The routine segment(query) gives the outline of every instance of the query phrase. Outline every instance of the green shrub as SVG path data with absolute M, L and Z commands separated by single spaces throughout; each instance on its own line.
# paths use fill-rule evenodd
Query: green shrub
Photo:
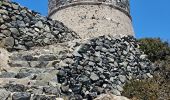
M 157 95 L 159 87 L 158 84 L 157 84 L 150 80 L 144 80 L 146 81 L 142 80 L 140 81 L 134 80 L 124 86 L 124 90 L 123 95 L 127 97 L 133 99 L 131 98 L 136 98 L 138 100 L 157 100 L 158 96 L 158 93 Z
M 170 82 L 168 81 L 164 82 L 166 81 L 163 79 L 162 80 L 160 76 L 156 76 L 152 79 L 140 80 L 141 81 L 133 80 L 129 82 L 131 83 L 127 83 L 124 87 L 124 90 L 122 94 L 122 95 L 127 97 L 133 100 L 169 100 L 170 96 L 170 92 L 169 94 L 170 88 Z
M 153 76 L 155 76 L 151 79 L 147 79 L 138 81 L 137 80 L 133 80 L 128 83 L 126 83 L 124 87 L 124 91 L 122 95 L 126 96 L 127 97 L 132 99 L 133 100 L 169 100 L 170 96 L 170 56 L 168 56 L 164 59 L 166 60 L 161 60 L 155 61 L 155 65 L 156 69 L 154 72 Z
M 164 42 L 159 39 L 161 38 L 142 38 L 144 39 L 140 39 L 138 40 L 140 45 L 140 49 L 143 51 L 144 51 L 145 54 L 147 54 L 149 59 L 153 62 L 159 60 L 165 60 L 166 56 L 170 55 L 170 48 L 168 42 Z
M 168 43 L 167 42 L 163 42 L 158 38 L 146 38 L 138 40 L 140 45 L 140 49 L 146 54 L 147 54 L 149 59 L 153 62 L 154 62 L 155 70 L 153 76 L 155 76 L 151 79 L 147 79 L 138 81 L 136 80 L 132 80 L 128 83 L 125 84 L 123 93 L 121 94 L 133 100 L 170 100 L 170 48 Z

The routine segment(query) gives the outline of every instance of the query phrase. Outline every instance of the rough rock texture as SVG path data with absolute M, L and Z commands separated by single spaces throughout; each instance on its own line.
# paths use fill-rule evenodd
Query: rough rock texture
M 80 37 L 84 39 L 89 38 L 97 37 L 99 36 L 111 34 L 109 35 L 134 35 L 131 19 L 127 15 L 120 11 L 116 9 L 112 8 L 108 6 L 102 5 L 78 5 L 76 6 L 72 6 L 58 11 L 52 15 L 51 14 L 50 18 L 61 21 L 62 22 L 67 26 L 72 29 L 77 33 L 78 33 Z
M 69 29 L 60 22 L 58 21 L 54 21 L 46 17 L 43 17 L 39 14 L 33 11 L 31 11 L 24 7 L 22 7 L 15 3 L 9 3 L 4 1 L 0 1 L 0 36 L 1 46 L 3 46 L 11 50 L 26 50 L 32 48 L 30 47 L 38 46 L 42 46 L 69 41 L 75 39 L 79 37 L 76 33 Z
M 132 79 L 139 79 L 148 78 L 152 77 L 152 66 L 146 55 L 138 49 L 138 44 L 134 37 L 130 36 L 121 36 L 105 35 L 93 38 L 87 39 L 81 39 L 77 34 L 66 27 L 60 22 L 49 19 L 45 17 L 42 17 L 38 14 L 28 10 L 27 8 L 17 5 L 19 4 L 0 1 L 0 45 L 2 48 L 0 54 L 0 66 L 7 67 L 9 68 L 0 71 L 0 100 L 62 100 L 62 98 L 68 100 L 80 100 L 84 99 L 91 100 L 97 97 L 102 94 L 110 93 L 116 95 L 120 95 L 123 90 L 123 85 L 127 82 Z
M 5 68 L 10 67 L 8 65 L 9 55 L 8 51 L 3 48 L 0 48 L 0 68 L 2 71 L 4 67 Z
M 121 10 L 119 11 L 124 11 L 122 12 L 129 14 L 130 12 L 129 4 L 129 0 L 63 0 L 65 1 L 61 0 L 48 0 L 49 13 L 50 15 L 57 12 L 55 12 L 55 11 L 66 8 L 67 7 L 79 5 L 105 5 Z
M 59 68 L 57 68 L 59 71 L 58 75 L 57 73 L 58 78 L 58 82 L 62 84 L 64 88 L 69 88 L 66 90 L 64 89 L 63 92 L 67 94 L 75 94 L 83 96 L 83 98 L 94 98 L 98 95 L 104 93 L 111 93 L 116 95 L 120 95 L 123 90 L 123 88 L 122 88 L 127 81 L 134 78 L 137 79 L 143 79 L 152 77 L 151 73 L 153 72 L 151 70 L 152 66 L 150 62 L 138 48 L 139 47 L 136 41 L 133 37 L 127 36 L 129 37 L 124 37 L 100 36 L 102 37 L 95 38 L 88 41 L 76 47 L 71 58 L 71 60 L 69 56 L 70 62 L 73 58 L 74 62 L 70 64 L 69 60 L 63 60 L 66 64 Z
M 11 68 L 5 72 L 0 72 L 0 80 L 1 87 L 6 89 L 10 93 L 17 92 L 13 97 L 24 96 L 19 98 L 27 98 L 31 92 L 31 98 L 51 98 L 48 100 L 54 100 L 58 97 L 67 97 L 71 99 L 81 100 L 82 98 L 86 98 L 89 100 L 93 99 L 99 95 L 105 93 L 110 93 L 116 95 L 121 95 L 125 82 L 131 79 L 137 79 L 150 78 L 152 73 L 151 68 L 151 64 L 144 54 L 139 51 L 137 41 L 132 37 L 122 37 L 102 36 L 100 37 L 84 41 L 82 40 L 77 40 L 71 41 L 67 43 L 62 43 L 55 45 L 51 45 L 44 47 L 36 47 L 31 50 L 25 51 L 19 51 L 11 52 L 9 63 Z
M 118 96 L 110 94 L 101 94 L 103 95 L 99 95 L 96 99 L 93 100 L 130 100 L 127 98 L 122 96 Z

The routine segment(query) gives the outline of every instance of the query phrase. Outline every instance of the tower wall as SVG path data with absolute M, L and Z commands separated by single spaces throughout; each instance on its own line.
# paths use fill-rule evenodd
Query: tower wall
M 89 38 L 104 35 L 110 34 L 113 35 L 134 35 L 131 19 L 129 8 L 129 0 L 110 0 L 106 1 L 102 0 L 83 0 L 75 1 L 53 0 L 49 0 L 49 17 L 53 19 L 58 20 L 62 22 L 67 26 L 72 29 L 76 32 L 83 38 Z

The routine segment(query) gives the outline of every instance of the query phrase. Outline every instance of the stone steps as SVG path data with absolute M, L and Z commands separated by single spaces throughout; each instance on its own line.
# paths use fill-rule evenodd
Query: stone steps
M 16 51 L 11 53 L 9 57 L 9 61 L 8 63 L 10 67 L 6 68 L 5 67 L 5 71 L 1 71 L 0 74 L 0 100 L 1 100 L 1 96 L 3 97 L 4 100 L 15 100 L 14 98 L 20 97 L 24 98 L 21 100 L 56 100 L 57 97 L 60 97 L 61 93 L 61 87 L 60 89 L 61 84 L 58 83 L 58 80 L 57 75 L 58 71 L 57 68 L 66 65 L 66 61 L 68 65 L 68 62 L 73 63 L 73 61 L 69 54 L 72 50 L 68 44 L 71 44 L 69 43 L 64 43 L 62 44 L 52 45 L 44 47 L 38 47 L 31 49 L 33 50 L 25 51 Z M 6 96 L 2 96 L 4 94 L 5 92 Z
M 19 100 L 21 99 L 13 99 L 19 97 L 20 97 L 24 98 L 22 100 L 56 100 L 57 97 L 60 97 L 61 93 L 60 88 L 61 85 L 58 83 L 57 76 L 58 70 L 55 69 L 51 67 L 52 68 L 37 68 L 19 67 L 12 67 L 8 69 L 5 71 L 0 72 L 0 100 Z M 27 99 L 28 98 L 30 99 Z
M 50 45 L 42 48 L 38 47 L 31 50 L 27 51 L 12 52 L 9 57 L 9 63 L 8 63 L 10 67 L 19 67 L 42 68 L 47 68 L 52 67 L 54 68 L 58 66 L 58 64 L 63 64 L 63 62 L 60 62 L 64 59 L 70 56 L 70 59 L 72 55 L 73 54 L 69 53 L 73 51 L 68 44 L 71 44 L 69 43 L 61 43 L 63 44 L 59 44 L 55 46 L 56 45 Z
M 56 100 L 57 97 L 58 99 L 61 95 L 61 93 L 59 89 L 57 88 L 48 86 L 48 87 L 46 86 L 42 87 L 34 86 L 30 87 L 26 87 L 20 84 L 9 84 L 5 85 L 3 89 L 0 89 L 0 100 Z M 23 98 L 21 99 L 17 99 L 18 97 Z
M 14 96 L 18 96 L 23 98 L 22 100 L 56 100 L 56 98 L 61 96 L 60 85 L 56 86 L 50 85 L 42 85 L 42 86 L 38 84 L 37 85 L 32 84 L 34 83 L 36 83 L 36 81 L 34 80 L 30 80 L 25 78 L 25 79 L 6 78 L 0 78 L 1 82 L 0 80 L 0 100 L 19 100 L 21 99 L 13 99 L 17 97 Z M 28 98 L 30 99 L 25 99 L 26 96 L 30 97 Z M 2 97 L 3 95 L 3 99 L 1 99 Z M 12 82 L 13 80 L 13 84 Z M 29 83 L 33 83 L 31 84 Z
M 53 84 L 57 83 L 57 76 L 58 70 L 57 70 L 53 68 L 35 68 L 19 67 L 13 67 L 9 69 L 5 69 L 8 71 L 4 71 L 0 72 L 0 84 L 3 85 L 1 84 L 13 83 L 29 85 L 31 84 L 34 85 L 40 85 L 40 86 L 52 84 L 55 83 Z
M 28 67 L 35 68 L 46 68 L 55 67 L 55 64 L 59 62 L 58 60 L 48 61 L 19 61 L 15 60 L 17 61 L 13 60 L 11 61 L 9 61 L 10 68 L 11 67 L 25 67 L 30 68 Z

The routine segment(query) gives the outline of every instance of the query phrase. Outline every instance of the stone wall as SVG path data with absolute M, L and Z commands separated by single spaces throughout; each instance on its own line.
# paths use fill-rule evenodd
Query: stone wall
M 1 46 L 5 47 L 9 49 L 22 50 L 26 50 L 32 47 L 37 46 L 43 46 L 51 44 L 63 42 L 75 39 L 80 37 L 76 34 L 76 33 L 69 29 L 59 21 L 54 21 L 46 17 L 44 17 L 37 13 L 33 11 L 29 10 L 25 7 L 22 7 L 15 3 L 9 3 L 4 1 L 0 1 L 0 36 Z
M 116 95 L 121 95 L 125 83 L 132 79 L 146 79 L 152 77 L 152 66 L 146 55 L 145 55 L 138 49 L 138 45 L 136 40 L 132 37 L 123 37 L 103 36 L 85 41 L 81 40 L 76 40 L 61 44 L 51 45 L 44 47 L 40 47 L 36 48 L 26 51 L 16 51 L 11 53 L 9 62 L 10 68 L 6 71 L 0 72 L 0 100 L 3 92 L 6 95 L 2 97 L 3 99 L 12 98 L 23 98 L 25 100 L 35 100 L 40 99 L 55 100 L 60 97 L 65 99 L 63 100 L 71 100 L 69 99 L 81 100 L 83 99 L 92 100 L 101 94 L 110 93 Z M 13 99 L 18 100 L 20 99 Z M 30 98 L 26 99 L 25 98 Z
M 48 0 L 49 4 L 48 3 L 49 9 L 49 15 L 51 15 L 55 13 L 56 13 L 57 10 L 63 9 L 70 6 L 79 5 L 87 4 L 88 5 L 95 4 L 99 5 L 103 4 L 101 5 L 106 5 L 117 8 L 118 9 L 128 14 L 130 13 L 129 4 L 129 0 Z
M 15 3 L 0 1 L 0 100 L 84 100 L 82 99 L 92 100 L 101 94 L 105 94 L 107 93 L 117 95 L 121 95 L 125 83 L 132 79 L 146 79 L 152 77 L 152 65 L 143 52 L 139 50 L 139 46 L 135 38 L 131 36 L 117 35 L 109 35 L 107 26 L 103 27 L 103 34 L 92 34 L 91 39 L 83 39 L 70 29 L 58 21 L 54 21 L 46 17 L 43 17 L 39 14 L 24 7 L 22 7 Z M 121 23 L 120 27 L 128 25 L 125 23 Z M 96 20 L 98 13 L 97 14 L 92 18 Z M 125 18 L 118 19 L 116 20 L 126 19 L 125 15 L 122 13 Z M 114 12 L 121 14 L 118 10 Z M 108 99 L 108 94 L 104 96 Z M 104 24 L 108 25 L 106 20 Z M 70 22 L 72 26 L 75 23 Z M 114 23 L 118 25 L 120 25 L 116 22 Z

